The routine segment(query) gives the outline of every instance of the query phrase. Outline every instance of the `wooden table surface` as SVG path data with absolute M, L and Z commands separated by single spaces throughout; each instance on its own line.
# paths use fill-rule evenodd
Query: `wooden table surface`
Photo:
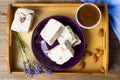
M 0 0 L 0 80 L 26 80 L 25 76 L 23 75 L 11 75 L 8 73 L 6 51 L 6 37 L 7 21 L 7 14 L 8 4 L 15 2 L 17 3 L 22 2 L 45 2 L 49 3 L 54 2 L 64 3 L 64 2 L 66 3 L 67 2 L 71 3 L 76 2 L 80 2 L 80 0 Z M 42 76 L 33 77 L 33 79 L 28 79 L 31 80 L 120 80 L 120 44 L 116 36 L 110 26 L 110 35 L 109 39 L 110 41 L 109 43 L 110 51 L 109 55 L 110 53 L 109 59 L 110 57 L 109 66 L 109 71 L 107 75 L 99 76 L 89 76 L 91 75 L 85 76 L 60 76 L 60 75 L 46 76 L 48 75 Z

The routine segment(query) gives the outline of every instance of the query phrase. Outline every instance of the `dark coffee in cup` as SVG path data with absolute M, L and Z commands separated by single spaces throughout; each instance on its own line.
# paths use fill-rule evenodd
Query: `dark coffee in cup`
M 77 12 L 76 17 L 77 15 L 77 21 L 80 25 L 82 27 L 93 27 L 97 25 L 100 21 L 101 17 L 101 14 L 99 9 L 96 5 L 89 3 L 87 4 L 85 4 L 81 6 L 80 7 Z

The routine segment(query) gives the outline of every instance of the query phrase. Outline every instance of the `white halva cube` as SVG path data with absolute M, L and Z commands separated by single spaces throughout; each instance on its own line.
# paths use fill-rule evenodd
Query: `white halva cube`
M 60 65 L 64 64 L 66 62 L 71 59 L 74 55 L 74 51 L 73 48 L 72 48 L 70 43 L 68 42 L 70 41 L 66 41 L 63 43 L 58 45 L 49 51 L 48 52 L 48 57 L 53 61 Z
M 81 42 L 81 41 L 77 35 L 75 34 L 74 33 L 70 27 L 71 26 L 66 26 L 63 31 L 61 35 L 59 36 L 58 41 L 60 44 L 66 41 L 67 39 L 73 47 L 74 46 L 75 46 L 80 44 Z
M 73 47 L 80 44 L 81 42 L 81 41 L 77 35 L 76 33 L 75 36 L 77 40 L 73 45 Z
M 45 41 L 50 45 L 52 45 L 55 41 L 60 35 L 63 31 L 64 27 L 64 25 L 60 22 L 54 19 L 50 19 L 43 29 L 40 34 Z
M 11 30 L 19 32 L 28 32 L 30 28 L 34 15 L 34 11 L 29 9 L 23 8 L 18 8 L 15 13 L 14 19 L 11 26 Z

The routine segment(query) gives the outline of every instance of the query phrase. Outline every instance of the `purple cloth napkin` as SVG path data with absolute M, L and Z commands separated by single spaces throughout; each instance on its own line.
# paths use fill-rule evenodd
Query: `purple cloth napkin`
M 110 21 L 109 19 L 110 23 L 110 24 L 117 37 L 120 43 L 120 0 L 81 0 L 82 2 L 89 3 L 104 3 L 108 4 L 108 9 L 109 17 Z

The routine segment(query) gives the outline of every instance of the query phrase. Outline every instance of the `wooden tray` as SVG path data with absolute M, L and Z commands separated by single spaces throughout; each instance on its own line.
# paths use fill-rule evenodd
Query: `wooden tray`
M 32 27 L 29 33 L 19 33 L 20 36 L 22 40 L 26 43 L 27 47 L 27 48 L 31 50 L 31 44 L 30 46 L 31 36 L 34 29 L 40 21 L 49 16 L 54 15 L 62 15 L 67 16 L 75 20 L 75 15 L 76 9 L 82 4 L 80 3 L 75 4 L 77 3 L 72 4 L 68 3 L 62 4 L 55 3 L 49 4 L 45 3 L 37 4 L 28 3 L 30 4 L 24 3 L 26 4 L 20 4 L 14 3 L 9 5 L 8 14 L 8 20 L 7 37 L 7 45 L 8 51 L 7 49 L 8 59 L 8 67 L 9 73 L 16 74 L 23 74 L 22 66 L 22 62 L 21 53 L 19 49 L 16 44 L 16 41 L 13 36 L 13 31 L 11 31 L 11 24 L 13 20 L 14 16 L 15 10 L 20 7 L 23 7 L 35 10 L 35 16 L 33 22 Z M 86 63 L 85 68 L 81 70 L 80 71 L 79 64 L 79 63 L 75 65 L 75 66 L 68 70 L 63 72 L 53 72 L 53 74 L 61 74 L 78 75 L 88 75 L 86 74 L 93 75 L 99 75 L 103 74 L 99 72 L 101 66 L 103 66 L 105 69 L 105 73 L 109 72 L 108 71 L 109 52 L 109 33 L 108 22 L 108 18 L 107 5 L 106 4 L 102 4 L 97 6 L 101 9 L 102 15 L 102 20 L 101 22 L 96 28 L 88 30 L 83 29 L 86 39 L 87 43 L 87 47 L 86 50 L 91 50 L 92 52 L 95 48 L 99 48 L 104 50 L 104 52 L 103 56 L 99 58 L 99 59 L 95 64 L 92 60 L 92 57 L 88 57 L 84 59 Z M 104 30 L 104 37 L 100 38 L 98 36 L 98 32 L 102 27 Z M 32 54 L 32 51 L 29 52 Z M 44 74 L 43 72 L 42 74 Z

